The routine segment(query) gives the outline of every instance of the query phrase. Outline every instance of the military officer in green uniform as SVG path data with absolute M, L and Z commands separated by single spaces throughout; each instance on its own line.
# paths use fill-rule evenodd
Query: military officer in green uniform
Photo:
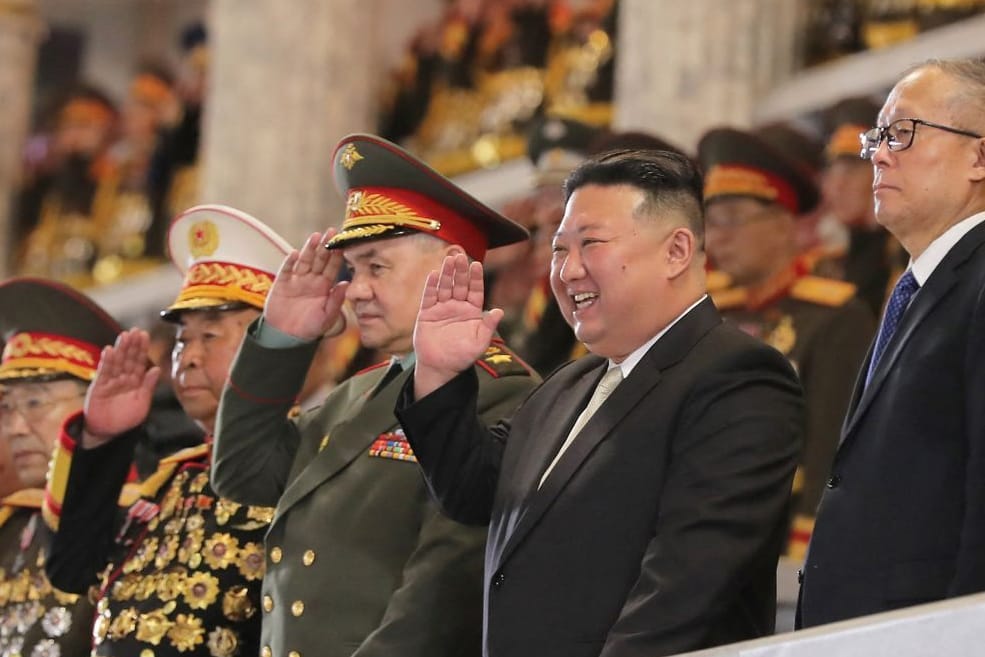
M 58 528 L 46 567 L 53 583 L 78 594 L 92 590 L 97 613 L 92 631 L 93 655 L 140 657 L 172 655 L 227 657 L 259 654 L 260 590 L 265 561 L 262 541 L 274 509 L 242 504 L 218 496 L 210 487 L 211 439 L 162 459 L 156 472 L 142 482 L 132 502 L 120 515 L 114 511 L 121 487 L 133 460 L 134 446 L 150 408 L 159 369 L 148 365 L 148 333 L 134 328 L 119 335 L 114 346 L 104 350 L 102 363 L 86 400 L 85 411 L 67 420 L 54 461 L 45 503 Z M 176 217 L 169 230 L 169 253 L 186 278 L 176 300 L 161 315 L 178 326 L 172 360 L 173 385 L 182 408 L 212 436 L 221 389 L 247 325 L 259 315 L 276 270 L 291 246 L 255 218 L 223 206 L 198 206 Z
M 444 517 L 432 501 L 405 437 L 392 412 L 399 391 L 413 369 L 412 334 L 425 280 L 447 254 L 463 253 L 480 262 L 489 248 L 526 240 L 527 231 L 478 202 L 412 156 L 387 141 L 368 135 L 352 135 L 340 141 L 334 156 L 334 179 L 347 202 L 342 230 L 314 234 L 284 262 L 272 289 L 262 318 L 250 328 L 233 367 L 220 409 L 213 480 L 217 492 L 243 503 L 278 507 L 266 540 L 268 560 L 263 592 L 262 657 L 439 656 L 480 655 L 484 528 L 463 526 Z M 341 329 L 343 299 L 351 305 L 364 345 L 392 355 L 388 362 L 357 374 L 332 391 L 322 406 L 289 421 L 285 419 L 321 337 Z M 481 386 L 478 412 L 489 422 L 509 415 L 536 383 L 534 375 L 499 340 L 474 364 Z M 336 282 L 344 258 L 352 282 Z
M 902 269 L 906 266 L 901 247 L 888 231 L 876 222 L 872 190 L 873 168 L 870 161 L 860 158 L 859 134 L 875 126 L 879 105 L 864 97 L 850 97 L 842 100 L 825 110 L 824 117 L 830 131 L 826 148 L 827 166 L 822 177 L 822 195 L 830 212 L 848 231 L 847 244 L 825 253 L 815 266 L 815 273 L 848 281 L 857 286 L 859 298 L 869 305 L 875 317 L 880 315 L 890 282 L 897 279 L 893 269 Z
M 855 287 L 848 283 L 809 275 L 808 263 L 798 253 L 794 236 L 796 218 L 812 209 L 819 199 L 816 184 L 798 165 L 754 135 L 725 127 L 707 133 L 699 142 L 699 157 L 706 172 L 705 187 L 707 251 L 713 263 L 731 279 L 731 285 L 711 295 L 722 315 L 786 355 L 800 375 L 807 403 L 807 423 L 803 452 L 794 486 L 793 525 L 787 552 L 793 557 L 802 556 L 811 532 L 815 510 L 829 472 L 857 369 L 865 354 L 874 329 L 874 315 L 855 296 Z
M 41 513 L 47 467 L 64 419 L 81 408 L 87 387 L 95 375 L 102 348 L 113 343 L 121 327 L 89 299 L 62 284 L 41 279 L 15 278 L 0 284 L 0 332 L 6 344 L 0 364 L 0 382 L 5 390 L 0 405 L 0 439 L 11 448 L 13 468 L 24 487 L 0 501 L 0 654 L 31 656 L 88 656 L 93 609 L 86 597 L 55 589 L 43 573 L 51 531 Z

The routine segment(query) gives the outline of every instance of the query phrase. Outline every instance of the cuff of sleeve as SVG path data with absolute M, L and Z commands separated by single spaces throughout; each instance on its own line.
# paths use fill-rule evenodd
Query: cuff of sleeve
M 302 342 L 290 347 L 274 348 L 260 343 L 257 334 L 260 327 L 258 318 L 249 328 L 234 362 L 228 381 L 230 392 L 251 403 L 292 405 L 301 389 L 319 343 L 318 341 Z
M 266 323 L 262 315 L 256 320 L 255 333 L 255 337 L 257 344 L 263 347 L 273 349 L 284 349 L 296 347 L 316 342 L 318 340 L 310 341 L 286 333 Z

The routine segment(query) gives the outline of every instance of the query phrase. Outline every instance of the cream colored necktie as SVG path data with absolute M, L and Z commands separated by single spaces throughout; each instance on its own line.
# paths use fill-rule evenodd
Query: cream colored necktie
M 599 382 L 590 400 L 579 416 L 557 454 L 542 476 L 538 488 L 542 487 L 545 480 L 576 437 L 602 404 L 623 379 L 621 368 L 617 366 L 609 369 Z

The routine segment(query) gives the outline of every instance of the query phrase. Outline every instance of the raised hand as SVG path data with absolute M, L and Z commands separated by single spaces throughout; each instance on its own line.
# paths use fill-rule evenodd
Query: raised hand
M 324 233 L 313 233 L 307 240 L 300 251 L 292 251 L 284 261 L 267 296 L 264 313 L 264 321 L 274 328 L 300 339 L 309 340 L 317 339 L 326 334 L 335 335 L 345 329 L 345 319 L 342 310 L 347 282 L 335 283 L 342 264 L 342 257 L 339 251 L 327 251 L 323 244 L 335 234 L 335 230 L 331 228 Z
M 421 398 L 439 387 L 473 364 L 488 348 L 493 334 L 504 313 L 500 308 L 486 312 L 482 310 L 484 293 L 482 264 L 477 262 L 469 263 L 466 255 L 460 253 L 444 259 L 440 272 L 431 271 L 426 281 L 413 338 L 416 357 L 415 374 L 415 397 Z
M 83 435 L 83 445 L 88 448 L 100 445 L 141 424 L 149 413 L 154 389 L 160 374 L 160 367 L 151 366 L 148 358 L 149 340 L 148 332 L 138 329 L 131 329 L 120 334 L 113 346 L 104 347 L 95 377 L 88 389 L 84 407 L 85 423 Z

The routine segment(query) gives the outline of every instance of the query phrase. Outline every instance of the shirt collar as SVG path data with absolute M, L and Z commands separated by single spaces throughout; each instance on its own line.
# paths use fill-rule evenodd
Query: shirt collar
M 957 243 L 971 230 L 985 221 L 985 212 L 979 212 L 955 224 L 934 240 L 920 256 L 910 262 L 910 267 L 917 282 L 922 287 L 940 263 Z
M 620 367 L 622 371 L 623 379 L 627 379 L 631 372 L 653 345 L 678 322 L 698 305 L 709 296 L 705 294 L 685 310 L 653 337 L 628 355 L 622 362 L 617 364 L 610 360 L 608 370 L 616 366 Z

